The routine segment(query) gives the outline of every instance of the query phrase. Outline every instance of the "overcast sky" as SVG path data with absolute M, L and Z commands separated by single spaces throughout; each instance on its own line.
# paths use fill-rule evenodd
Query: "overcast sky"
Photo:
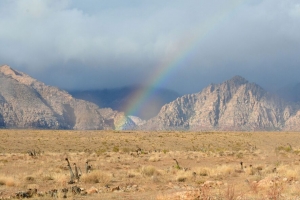
M 8 64 L 13 68 L 26 73 L 35 78 L 48 84 L 66 89 L 88 89 L 120 87 L 135 84 L 142 84 L 151 77 L 158 68 L 167 68 L 170 72 L 168 80 L 159 86 L 171 89 L 181 93 L 188 93 L 197 92 L 212 82 L 219 83 L 236 75 L 240 75 L 252 82 L 256 82 L 267 89 L 274 89 L 289 84 L 300 82 L 300 0 L 151 0 L 0 0 L 0 64 Z M 162 64 L 166 58 L 171 58 L 170 65 Z

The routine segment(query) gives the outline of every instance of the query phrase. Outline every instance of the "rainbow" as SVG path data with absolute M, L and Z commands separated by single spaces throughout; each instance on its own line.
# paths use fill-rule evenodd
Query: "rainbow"
M 180 44 L 180 50 L 175 51 L 162 61 L 160 63 L 155 69 L 154 73 L 145 81 L 145 85 L 148 86 L 146 90 L 138 90 L 132 95 L 130 103 L 127 105 L 125 105 L 125 116 L 121 117 L 116 123 L 116 130 L 124 130 L 126 122 L 126 116 L 134 115 L 144 104 L 154 93 L 158 87 L 164 85 L 172 76 L 182 65 L 181 65 L 194 51 L 197 46 L 216 28 L 232 14 L 245 0 L 235 0 L 226 5 L 222 11 L 207 21 L 201 31 L 201 32 L 184 39 L 184 44 Z

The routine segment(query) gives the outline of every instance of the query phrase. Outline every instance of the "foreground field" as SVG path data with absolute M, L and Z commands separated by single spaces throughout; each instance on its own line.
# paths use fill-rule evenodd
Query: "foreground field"
M 42 199 L 63 198 L 64 196 L 68 199 L 165 199 L 300 199 L 300 145 L 298 144 L 300 133 L 270 132 L 141 132 L 95 131 L 64 131 L 42 130 L 0 130 L 0 199 L 11 198 L 17 198 L 17 196 L 28 195 L 33 199 Z M 82 175 L 73 184 L 69 184 L 70 174 L 66 159 L 70 161 L 73 172 L 75 173 L 74 162 Z M 86 170 L 86 160 L 91 168 L 87 174 Z

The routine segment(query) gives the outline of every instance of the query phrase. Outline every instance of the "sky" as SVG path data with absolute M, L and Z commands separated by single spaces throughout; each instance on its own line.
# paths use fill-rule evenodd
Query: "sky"
M 299 0 L 169 0 L 15 0 L 0 0 L 0 64 L 6 64 L 17 70 L 24 72 L 37 79 L 47 84 L 70 90 L 77 89 L 81 90 L 123 87 L 129 85 L 142 84 L 171 89 L 183 94 L 198 92 L 211 83 L 220 83 L 231 78 L 236 75 L 242 76 L 251 82 L 255 82 L 269 90 L 274 90 L 289 84 L 300 82 L 300 6 Z

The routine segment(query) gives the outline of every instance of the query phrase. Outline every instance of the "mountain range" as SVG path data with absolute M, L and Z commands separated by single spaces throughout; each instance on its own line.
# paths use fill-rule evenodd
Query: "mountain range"
M 134 86 L 130 86 L 119 88 L 110 89 L 92 90 L 74 90 L 68 91 L 73 97 L 84 100 L 92 102 L 102 108 L 110 108 L 117 111 L 122 112 L 126 112 L 126 105 L 130 104 L 132 100 L 132 96 L 137 93 L 142 93 L 142 91 L 147 91 L 152 88 L 145 86 L 140 86 L 136 85 Z M 166 104 L 171 102 L 181 96 L 174 91 L 162 88 L 158 88 L 152 96 L 150 100 L 143 105 L 143 109 L 137 111 L 134 115 L 144 120 L 147 120 L 151 118 L 156 116 L 159 112 L 162 106 Z
M 118 106 L 118 97 L 120 102 L 130 96 L 130 88 L 123 95 L 118 93 L 118 90 L 111 92 L 115 98 L 110 97 L 109 91 L 102 90 L 94 91 L 93 98 L 99 101 L 98 103 L 84 96 L 85 92 L 69 93 L 56 87 L 49 86 L 37 80 L 22 72 L 17 71 L 6 65 L 0 67 L 0 128 L 25 128 L 48 129 L 78 129 L 82 130 L 93 129 L 121 129 L 156 130 L 194 130 L 198 131 L 211 130 L 232 130 L 253 131 L 258 130 L 271 131 L 300 131 L 300 105 L 296 94 L 294 99 L 281 98 L 279 94 L 288 94 L 283 92 L 276 94 L 272 94 L 256 84 L 248 81 L 242 77 L 236 76 L 220 84 L 211 84 L 198 93 L 184 95 L 178 98 L 176 93 L 169 92 L 164 98 L 161 94 L 156 95 L 162 99 L 164 103 L 159 111 L 156 109 L 151 115 L 145 116 L 146 120 L 142 120 L 136 116 L 127 116 Z M 118 124 L 121 120 L 127 126 L 121 126 Z M 114 108 L 103 108 L 109 105 Z M 101 96 L 106 92 L 105 97 Z

